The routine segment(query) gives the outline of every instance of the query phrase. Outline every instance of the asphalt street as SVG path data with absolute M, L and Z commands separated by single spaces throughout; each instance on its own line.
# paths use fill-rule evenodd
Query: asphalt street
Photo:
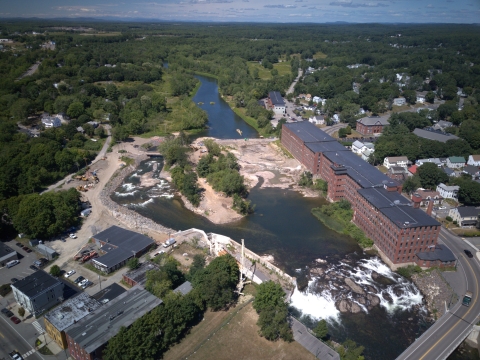
M 31 360 L 44 359 L 42 355 L 34 351 L 33 345 L 35 340 L 31 341 L 27 341 L 27 340 L 22 333 L 26 326 L 33 328 L 32 324 L 22 324 L 16 325 L 9 319 L 2 314 L 0 316 L 0 359 L 10 359 L 9 353 L 16 350 L 26 359 L 33 359 Z
M 442 228 L 439 238 L 439 240 L 449 247 L 458 259 L 457 266 L 457 270 L 463 274 L 460 278 L 460 284 L 456 284 L 457 289 L 461 290 L 459 302 L 455 305 L 427 331 L 420 337 L 406 350 L 396 359 L 423 360 L 437 360 L 446 359 L 467 336 L 472 328 L 478 321 L 478 317 L 480 313 L 479 285 L 480 275 L 480 264 L 477 258 L 468 258 L 463 250 L 471 248 L 459 238 Z M 473 297 L 469 307 L 464 306 L 460 303 L 466 290 L 473 292 Z

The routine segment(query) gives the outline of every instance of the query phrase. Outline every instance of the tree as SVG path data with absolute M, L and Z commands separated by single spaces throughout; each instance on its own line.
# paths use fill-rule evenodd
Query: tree
M 328 333 L 328 326 L 326 320 L 323 319 L 318 322 L 316 327 L 313 330 L 315 334 L 316 337 L 320 339 L 324 339 L 327 337 Z
M 435 189 L 436 186 L 440 183 L 448 181 L 448 175 L 434 163 L 426 163 L 419 167 L 418 167 L 417 171 L 421 184 L 423 188 L 431 189 Z
M 23 307 L 19 307 L 18 310 L 18 315 L 23 318 L 25 314 L 25 309 Z
M 341 360 L 364 360 L 364 357 L 362 355 L 364 350 L 364 346 L 359 346 L 353 341 L 349 339 L 346 340 L 346 341 L 342 343 L 342 345 L 336 348 L 337 352 L 339 353 L 340 357 Z
M 84 112 L 84 106 L 81 102 L 77 101 L 76 102 L 72 102 L 68 107 L 67 111 L 67 115 L 73 118 L 77 118 L 83 114 Z
M 140 263 L 138 258 L 134 257 L 127 261 L 127 267 L 131 270 L 133 270 L 139 267 Z
M 58 265 L 53 265 L 50 270 L 49 274 L 55 277 L 59 277 L 61 274 L 61 270 Z
M 11 106 L 10 110 L 10 114 L 14 119 L 15 121 L 19 121 L 23 123 L 27 120 L 28 116 L 32 110 L 32 108 L 31 110 L 32 104 L 30 100 L 22 98 L 20 98 Z
M 433 104 L 435 99 L 435 93 L 431 91 L 429 91 L 425 96 L 425 101 L 429 103 Z
M 292 341 L 293 339 L 292 333 L 288 323 L 288 310 L 287 305 L 285 302 L 285 293 L 280 284 L 271 281 L 260 284 L 257 290 L 257 294 L 253 302 L 253 306 L 259 315 L 259 319 L 257 323 L 260 328 L 260 334 L 269 340 L 274 341 L 280 338 L 286 341 Z
M 415 176 L 408 177 L 403 184 L 403 191 L 407 193 L 407 194 L 411 194 L 419 188 L 421 187 L 421 183 L 420 179 L 418 175 L 413 175 Z
M 416 92 L 413 90 L 405 90 L 403 93 L 403 95 L 408 103 L 412 105 L 414 105 L 416 102 Z

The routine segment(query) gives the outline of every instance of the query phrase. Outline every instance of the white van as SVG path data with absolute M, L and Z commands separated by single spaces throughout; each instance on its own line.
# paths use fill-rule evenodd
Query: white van
M 10 268 L 20 263 L 19 262 L 18 260 L 13 260 L 11 261 L 6 264 L 7 268 Z

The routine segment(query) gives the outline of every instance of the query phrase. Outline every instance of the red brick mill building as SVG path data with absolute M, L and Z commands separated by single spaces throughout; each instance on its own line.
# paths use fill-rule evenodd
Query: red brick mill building
M 441 224 L 423 211 L 409 200 L 401 195 L 402 187 L 397 181 L 391 179 L 347 149 L 330 136 L 309 122 L 297 122 L 282 125 L 282 145 L 313 174 L 328 182 L 327 197 L 334 202 L 344 198 L 351 203 L 354 212 L 353 221 L 372 240 L 386 262 L 395 267 L 410 264 L 417 264 L 422 267 L 437 266 L 453 266 L 456 258 L 448 249 L 437 245 Z

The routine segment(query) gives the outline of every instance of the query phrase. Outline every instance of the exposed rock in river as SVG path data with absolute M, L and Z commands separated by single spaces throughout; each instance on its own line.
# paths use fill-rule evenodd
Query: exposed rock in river
M 348 278 L 347 278 L 344 280 L 347 286 L 348 285 L 352 290 L 354 292 L 361 295 L 364 295 L 365 293 L 361 287 L 355 283 L 354 283 L 352 279 Z

